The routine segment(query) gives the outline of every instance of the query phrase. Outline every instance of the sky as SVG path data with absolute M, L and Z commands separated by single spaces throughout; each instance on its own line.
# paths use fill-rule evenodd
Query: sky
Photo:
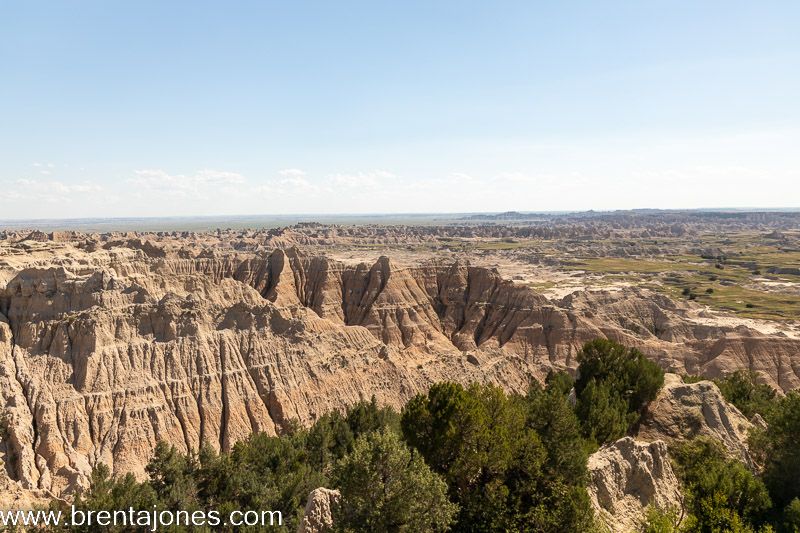
M 800 207 L 800 2 L 763 0 L 443 1 L 99 1 L 0 1 L 0 219 L 208 215 L 599 210 L 637 208 Z

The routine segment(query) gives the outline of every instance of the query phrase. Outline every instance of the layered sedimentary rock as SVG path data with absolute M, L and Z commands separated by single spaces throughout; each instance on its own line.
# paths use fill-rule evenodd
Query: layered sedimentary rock
M 753 425 L 736 407 L 726 402 L 718 387 L 711 380 L 688 384 L 684 383 L 680 376 L 667 373 L 663 387 L 654 401 L 650 403 L 638 429 L 637 438 L 646 439 L 663 439 L 669 441 L 684 441 L 700 436 L 708 437 L 716 440 L 723 445 L 730 455 L 752 465 L 747 439 Z
M 645 518 L 648 506 L 663 511 L 672 511 L 680 518 L 683 505 L 680 484 L 672 469 L 667 451 L 667 446 L 663 441 L 639 442 L 630 437 L 626 437 L 602 448 L 590 456 L 588 461 L 589 481 L 587 488 L 591 502 L 599 519 L 613 532 L 626 533 L 639 530 Z
M 461 263 L 429 263 L 401 268 L 385 257 L 372 264 L 345 265 L 323 257 L 308 257 L 292 249 L 261 253 L 221 253 L 181 249 L 165 251 L 137 238 L 104 243 L 89 240 L 78 249 L 64 243 L 55 256 L 29 254 L 8 259 L 0 278 L 0 400 L 7 429 L 0 445 L 8 451 L 10 475 L 24 486 L 66 493 L 85 484 L 92 467 L 102 461 L 115 471 L 142 474 L 156 441 L 165 440 L 183 450 L 197 449 L 204 441 L 223 451 L 256 430 L 276 434 L 293 419 L 308 424 L 323 413 L 374 396 L 381 402 L 396 406 L 440 380 L 495 382 L 510 391 L 524 391 L 532 379 L 542 379 L 550 368 L 576 368 L 575 355 L 585 341 L 598 337 L 609 337 L 640 348 L 666 368 L 685 373 L 722 372 L 714 363 L 722 356 L 731 369 L 767 364 L 760 360 L 745 365 L 728 355 L 759 342 L 755 332 L 698 325 L 683 318 L 683 310 L 668 299 L 634 289 L 612 293 L 579 293 L 554 302 L 491 271 Z M 794 344 L 769 353 L 777 371 L 764 373 L 785 389 L 800 383 L 790 363 L 800 349 Z
M 768 335 L 744 326 L 731 327 L 702 324 L 688 318 L 686 307 L 663 295 L 637 289 L 628 289 L 614 292 L 592 291 L 575 292 L 559 302 L 559 306 L 591 321 L 604 335 L 642 350 L 665 369 L 677 374 L 700 375 L 712 378 L 719 377 L 740 369 L 747 369 L 757 373 L 764 382 L 779 390 L 788 391 L 800 387 L 800 339 L 787 337 L 781 334 Z

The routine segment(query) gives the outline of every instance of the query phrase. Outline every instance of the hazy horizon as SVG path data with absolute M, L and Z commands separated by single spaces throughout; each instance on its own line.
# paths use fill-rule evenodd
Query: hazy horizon
M 535 211 L 510 211 L 403 213 L 335 213 L 316 214 L 308 213 L 273 214 L 214 215 L 131 217 L 80 217 L 64 218 L 0 219 L 0 231 L 21 231 L 30 230 L 53 231 L 68 230 L 83 231 L 207 231 L 217 229 L 269 229 L 289 226 L 300 223 L 311 223 L 353 225 L 373 224 L 396 225 L 400 224 L 417 225 L 430 225 L 464 223 L 485 223 L 486 219 L 470 217 L 516 213 L 525 216 L 555 217 L 593 213 L 597 215 L 632 212 L 687 213 L 746 213 L 751 212 L 780 213 L 800 212 L 800 207 L 764 208 L 721 208 L 673 209 L 636 208 L 631 210 Z M 499 224 L 508 220 L 520 222 L 525 218 L 495 219 Z
M 133 3 L 7 2 L 0 9 L 0 54 L 5 76 L 0 88 L 0 219 L 144 217 L 308 213 L 402 213 L 613 210 L 639 208 L 782 207 L 800 197 L 800 59 L 800 3 L 783 1 L 765 3 L 689 2 L 543 4 L 519 1 L 479 4 L 411 1 L 396 5 L 349 1 L 334 4 L 239 1 L 223 5 L 152 0 Z

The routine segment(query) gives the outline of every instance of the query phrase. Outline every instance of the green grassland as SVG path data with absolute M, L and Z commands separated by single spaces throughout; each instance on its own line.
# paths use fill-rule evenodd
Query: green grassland
M 593 258 L 571 261 L 564 265 L 567 269 L 610 276 L 613 280 L 635 282 L 666 293 L 673 297 L 693 300 L 699 303 L 733 312 L 744 317 L 779 320 L 800 319 L 800 297 L 775 290 L 760 290 L 754 279 L 765 277 L 800 283 L 800 277 L 785 273 L 778 276 L 763 274 L 770 267 L 786 268 L 794 266 L 798 254 L 789 253 L 783 254 L 770 252 L 766 254 L 753 254 L 745 259 L 740 257 L 722 262 L 695 257 L 672 258 L 663 260 L 620 258 Z M 756 268 L 748 268 L 755 263 Z

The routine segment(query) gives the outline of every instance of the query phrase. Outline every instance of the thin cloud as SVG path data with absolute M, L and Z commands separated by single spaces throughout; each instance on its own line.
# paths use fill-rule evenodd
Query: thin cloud
M 254 188 L 257 193 L 268 194 L 273 197 L 303 194 L 316 193 L 320 191 L 319 187 L 310 180 L 305 171 L 295 168 L 288 168 L 277 171 L 277 178 L 268 179 L 262 184 Z
M 350 173 L 336 173 L 326 176 L 325 181 L 325 185 L 333 190 L 352 189 L 362 190 L 367 189 L 375 189 L 387 185 L 398 178 L 394 173 L 384 170 L 374 170 L 374 171 Z
M 141 196 L 145 193 L 156 193 L 182 197 L 207 197 L 211 194 L 216 193 L 222 188 L 229 192 L 234 190 L 236 186 L 244 185 L 246 181 L 242 175 L 234 172 L 209 169 L 200 170 L 192 174 L 171 174 L 161 169 L 143 169 L 134 171 L 134 177 L 126 181 L 141 190 L 134 192 Z
M 24 178 L 20 178 L 3 185 L 4 192 L 0 197 L 0 201 L 21 201 L 42 202 L 51 204 L 60 202 L 69 203 L 77 201 L 88 202 L 95 200 L 106 191 L 101 185 L 91 182 L 69 183 L 56 180 L 44 180 Z

